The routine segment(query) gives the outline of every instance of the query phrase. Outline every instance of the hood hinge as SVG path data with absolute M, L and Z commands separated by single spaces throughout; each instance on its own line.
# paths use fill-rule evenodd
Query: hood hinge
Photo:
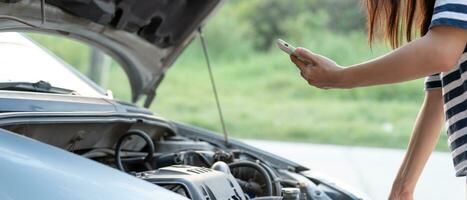
M 152 103 L 157 95 L 156 90 L 164 78 L 165 77 L 165 73 L 162 73 L 158 78 L 154 84 L 152 86 L 149 92 L 147 93 L 145 101 L 143 106 L 145 107 L 143 108 L 149 108 Z

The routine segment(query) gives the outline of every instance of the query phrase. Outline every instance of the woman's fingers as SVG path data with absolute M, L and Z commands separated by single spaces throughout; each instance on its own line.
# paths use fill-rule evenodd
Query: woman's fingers
M 292 61 L 293 63 L 294 61 L 294 64 L 298 67 L 301 72 L 302 75 L 308 76 L 310 72 L 311 69 L 310 68 L 311 66 L 309 64 L 305 63 L 296 57 L 297 56 L 292 55 L 290 56 Z
M 290 57 L 292 62 L 302 71 L 307 67 L 307 64 L 302 61 L 295 56 L 296 55 L 291 55 Z
M 326 89 L 342 87 L 340 82 L 342 75 L 342 67 L 340 66 L 332 60 L 321 55 L 315 54 L 308 50 L 303 48 L 297 48 L 293 54 L 290 58 L 295 65 L 300 69 L 300 73 L 303 78 L 309 83 L 307 84 L 314 86 L 318 88 Z
M 305 62 L 307 62 L 312 65 L 317 65 L 319 61 L 319 56 L 304 48 L 300 48 L 300 47 L 296 49 L 294 53 L 301 58 L 304 59 Z
M 311 85 L 312 84 L 311 75 L 311 66 L 309 64 L 305 63 L 296 57 L 297 56 L 291 55 L 290 57 L 292 61 L 298 67 L 300 71 L 300 75 Z

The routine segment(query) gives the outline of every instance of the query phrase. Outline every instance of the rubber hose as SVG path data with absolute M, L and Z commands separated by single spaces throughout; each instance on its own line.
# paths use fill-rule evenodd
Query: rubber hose
M 277 196 L 281 196 L 282 187 L 280 181 L 279 182 L 279 177 L 275 174 L 269 166 L 264 163 L 259 163 L 269 174 L 271 178 L 272 181 L 273 179 L 273 184 L 275 187 L 273 191 L 273 195 Z M 275 191 L 275 195 L 274 193 Z
M 148 153 L 144 159 L 144 162 L 148 162 L 152 160 L 155 152 L 155 146 L 152 140 L 148 134 L 140 130 L 130 130 L 125 134 L 120 137 L 116 144 L 115 153 L 114 158 L 115 156 L 115 162 L 117 169 L 126 172 L 123 166 L 122 161 L 120 155 L 122 146 L 125 141 L 126 138 L 133 135 L 138 136 L 144 140 L 149 148 Z
M 256 163 L 249 161 L 235 161 L 237 162 L 230 163 L 229 166 L 231 169 L 232 172 L 234 168 L 243 167 L 247 167 L 252 168 L 256 170 L 261 174 L 264 176 L 266 183 L 266 190 L 267 196 L 273 196 L 272 186 L 272 182 L 271 178 L 266 170 L 260 165 Z

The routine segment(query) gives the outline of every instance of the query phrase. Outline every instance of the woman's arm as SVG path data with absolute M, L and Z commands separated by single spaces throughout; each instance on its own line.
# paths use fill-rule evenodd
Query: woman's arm
M 425 165 L 429 157 L 436 145 L 444 119 L 442 95 L 441 89 L 434 89 L 426 92 L 424 102 L 418 115 L 404 160 L 394 181 L 390 197 L 389 200 L 412 199 L 413 194 L 416 184 Z
M 346 68 L 342 68 L 331 60 L 323 56 L 315 54 L 303 48 L 298 48 L 295 52 L 296 55 L 304 59 L 306 63 L 299 60 L 295 56 L 291 56 L 292 61 L 300 68 L 302 76 L 307 80 L 309 84 L 321 88 L 350 88 L 375 85 L 401 82 L 416 79 L 444 71 L 448 71 L 456 65 L 465 48 L 467 41 L 467 30 L 444 26 L 439 26 L 431 29 L 426 35 L 399 48 L 386 55 L 371 61 L 359 64 Z M 308 63 L 314 66 L 307 65 Z

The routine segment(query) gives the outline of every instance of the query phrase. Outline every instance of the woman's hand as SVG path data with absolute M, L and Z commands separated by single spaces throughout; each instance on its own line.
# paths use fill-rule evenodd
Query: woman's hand
M 342 68 L 330 59 L 310 52 L 302 48 L 298 48 L 291 57 L 292 61 L 300 68 L 302 75 L 307 81 L 311 85 L 321 88 L 352 88 L 397 83 L 413 80 L 442 72 L 448 71 L 455 67 L 464 51 L 467 38 L 466 30 L 444 26 L 439 26 L 431 29 L 426 35 L 376 59 L 344 68 Z M 302 57 L 305 63 L 298 60 L 296 56 Z M 315 67 L 306 67 L 308 64 L 315 65 Z
M 338 88 L 345 88 L 345 86 L 341 84 L 342 70 L 343 68 L 341 67 L 333 61 L 323 56 L 313 53 L 306 49 L 302 48 L 297 48 L 293 55 L 289 56 L 294 64 L 299 68 L 301 72 L 301 76 L 311 85 L 321 89 Z M 302 60 L 298 59 L 299 56 Z

